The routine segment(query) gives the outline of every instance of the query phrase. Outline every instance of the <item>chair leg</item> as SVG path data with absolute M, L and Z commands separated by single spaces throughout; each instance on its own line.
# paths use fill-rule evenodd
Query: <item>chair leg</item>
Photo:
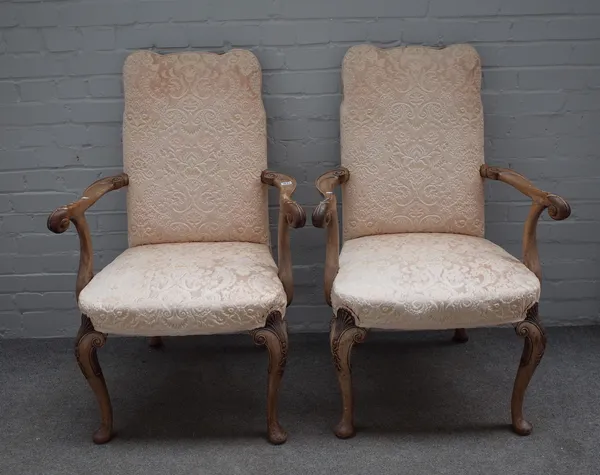
M 149 346 L 153 348 L 158 348 L 162 347 L 163 343 L 163 341 L 161 337 L 159 336 L 149 337 L 148 342 Z
M 75 355 L 80 368 L 83 374 L 86 378 L 96 397 L 101 410 L 101 423 L 100 428 L 95 431 L 93 435 L 93 441 L 97 444 L 102 444 L 108 442 L 112 437 L 112 431 L 113 419 L 111 402 L 103 375 L 97 356 L 97 348 L 103 347 L 106 341 L 106 335 L 96 331 L 93 326 L 90 320 L 86 315 L 82 315 L 82 322 L 77 337 L 75 348 Z
M 283 444 L 287 439 L 287 432 L 280 426 L 278 418 L 278 396 L 280 384 L 283 376 L 287 360 L 288 342 L 287 325 L 280 312 L 274 311 L 267 316 L 265 327 L 250 331 L 256 345 L 266 346 L 269 354 L 268 379 L 267 404 L 267 431 L 268 439 L 271 443 L 276 445 Z
M 530 434 L 532 430 L 532 425 L 523 418 L 523 403 L 525 392 L 534 373 L 543 356 L 546 345 L 546 337 L 545 332 L 539 321 L 538 314 L 538 304 L 536 303 L 527 313 L 525 320 L 516 324 L 515 328 L 517 335 L 525 338 L 524 346 L 517 375 L 514 384 L 511 403 L 512 429 L 519 435 L 525 436 Z
M 342 416 L 340 421 L 333 431 L 337 437 L 342 439 L 349 438 L 355 435 L 354 420 L 354 411 L 350 357 L 352 348 L 354 344 L 363 342 L 367 333 L 366 329 L 356 326 L 354 318 L 351 312 L 345 309 L 339 309 L 331 324 L 330 339 L 331 348 L 334 364 L 336 368 L 338 380 L 340 387 L 342 399 Z
M 469 338 L 465 328 L 456 329 L 453 337 L 453 341 L 457 343 L 465 343 L 467 342 Z

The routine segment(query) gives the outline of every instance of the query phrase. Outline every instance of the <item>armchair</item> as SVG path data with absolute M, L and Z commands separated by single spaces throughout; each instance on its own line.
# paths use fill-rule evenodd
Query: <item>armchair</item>
M 266 170 L 266 121 L 261 95 L 261 68 L 255 56 L 248 51 L 234 50 L 222 55 L 192 52 L 164 55 L 139 50 L 128 57 L 124 67 L 125 101 L 123 132 L 125 174 L 98 180 L 85 190 L 80 200 L 55 210 L 48 219 L 48 229 L 62 234 L 73 221 L 80 239 L 80 262 L 75 293 L 83 316 L 75 345 L 75 356 L 98 401 L 101 414 L 101 426 L 93 435 L 94 443 L 107 443 L 113 435 L 112 407 L 96 351 L 105 344 L 107 333 L 148 336 L 153 346 L 160 345 L 162 336 L 209 334 L 249 331 L 257 345 L 265 345 L 269 351 L 267 407 L 268 441 L 279 445 L 288 437 L 278 421 L 278 392 L 287 358 L 286 306 L 292 302 L 293 288 L 288 228 L 299 228 L 305 225 L 305 212 L 291 198 L 297 184 L 293 178 Z M 106 193 L 127 186 L 128 248 L 94 278 L 91 237 L 84 212 Z M 270 254 L 266 184 L 280 189 L 280 213 L 278 233 L 278 267 Z
M 334 311 L 329 340 L 342 396 L 342 417 L 334 432 L 343 439 L 355 435 L 350 359 L 352 346 L 365 340 L 368 329 L 409 330 L 455 329 L 454 341 L 467 342 L 466 328 L 513 323 L 518 334 L 526 340 L 514 385 L 511 404 L 512 426 L 516 434 L 529 435 L 533 426 L 523 418 L 523 395 L 544 352 L 547 340 L 538 315 L 541 273 L 536 240 L 536 225 L 546 207 L 552 219 L 561 220 L 571 215 L 568 203 L 561 197 L 539 190 L 524 177 L 512 171 L 483 164 L 483 111 L 480 96 L 480 58 L 469 45 L 456 45 L 445 48 L 409 47 L 384 49 L 363 45 L 350 48 L 341 67 L 345 94 L 341 108 L 342 167 L 319 176 L 315 185 L 324 198 L 312 214 L 313 225 L 326 229 L 325 299 Z M 524 230 L 522 263 L 498 246 L 484 239 L 484 209 L 483 182 L 485 178 L 508 183 L 533 200 Z M 338 219 L 334 187 L 342 186 L 345 242 L 340 255 Z

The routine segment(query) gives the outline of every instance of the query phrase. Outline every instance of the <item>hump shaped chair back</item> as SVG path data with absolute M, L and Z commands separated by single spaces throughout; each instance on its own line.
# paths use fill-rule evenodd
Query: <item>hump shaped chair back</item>
M 480 57 L 470 45 L 456 45 L 441 49 L 419 46 L 382 49 L 369 45 L 360 45 L 350 49 L 344 58 L 342 72 L 344 98 L 341 108 L 341 164 L 350 171 L 351 180 L 343 187 L 343 231 L 345 239 L 377 234 L 421 232 L 457 233 L 482 237 L 484 232 L 484 203 L 483 182 L 479 170 L 484 161 L 483 110 L 480 96 L 481 80 Z
M 127 200 L 129 244 L 133 246 L 158 243 L 236 241 L 268 243 L 267 191 L 259 179 L 267 164 L 266 124 L 261 92 L 261 67 L 255 56 L 249 51 L 233 50 L 225 54 L 190 52 L 162 55 L 147 51 L 135 52 L 127 58 L 124 69 L 125 108 L 123 124 L 124 170 L 129 177 L 129 188 Z

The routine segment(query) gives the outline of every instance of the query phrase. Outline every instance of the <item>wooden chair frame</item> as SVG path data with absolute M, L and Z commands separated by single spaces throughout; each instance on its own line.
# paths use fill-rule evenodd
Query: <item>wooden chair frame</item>
M 108 192 L 128 186 L 130 178 L 124 173 L 119 175 L 98 180 L 88 187 L 77 201 L 58 208 L 49 216 L 47 226 L 53 233 L 64 233 L 73 222 L 80 240 L 80 259 L 76 285 L 76 299 L 93 277 L 93 253 L 90 231 L 85 215 L 86 210 Z M 267 432 L 269 441 L 274 444 L 283 444 L 288 437 L 278 420 L 278 394 L 287 359 L 288 339 L 286 323 L 279 311 L 273 311 L 267 316 L 265 326 L 250 332 L 255 344 L 267 347 L 269 354 L 267 404 Z M 97 355 L 97 349 L 103 347 L 106 341 L 107 335 L 95 330 L 91 320 L 82 313 L 80 328 L 75 341 L 75 355 L 80 368 L 93 391 L 100 407 L 101 419 L 100 427 L 93 433 L 93 441 L 98 444 L 107 443 L 113 437 L 113 416 L 110 398 Z M 279 191 L 278 258 L 278 274 L 287 296 L 287 305 L 291 303 L 293 295 L 292 261 L 291 263 L 289 228 L 300 228 L 305 225 L 306 217 L 304 210 L 291 198 L 297 183 L 292 177 L 266 170 L 260 176 L 262 183 L 276 187 Z M 163 343 L 161 337 L 152 337 L 149 343 L 155 348 Z
M 563 220 L 570 216 L 571 210 L 568 202 L 559 196 L 538 189 L 525 177 L 509 169 L 488 166 L 484 164 L 480 169 L 480 177 L 505 182 L 512 186 L 531 199 L 532 203 L 524 227 L 522 248 L 523 262 L 541 281 L 541 269 L 539 258 L 536 233 L 538 220 L 545 208 L 553 220 Z M 342 396 L 342 417 L 334 432 L 340 438 L 352 437 L 355 433 L 350 359 L 352 346 L 365 340 L 367 329 L 356 326 L 354 316 L 349 309 L 340 308 L 332 321 L 330 335 L 331 349 Z M 515 324 L 516 335 L 525 338 L 524 347 L 513 388 L 511 404 L 512 428 L 518 435 L 530 435 L 533 426 L 523 417 L 523 405 L 524 395 L 535 370 L 542 359 L 546 345 L 546 336 L 538 314 L 538 302 L 527 311 L 526 319 Z M 316 180 L 316 187 L 324 198 L 314 210 L 312 217 L 313 225 L 319 228 L 325 228 L 327 241 L 324 285 L 326 302 L 331 306 L 331 293 L 333 282 L 339 269 L 339 225 L 335 187 L 343 185 L 351 178 L 347 168 L 341 167 L 325 173 Z M 466 342 L 468 338 L 465 329 L 455 329 L 454 340 L 458 342 Z

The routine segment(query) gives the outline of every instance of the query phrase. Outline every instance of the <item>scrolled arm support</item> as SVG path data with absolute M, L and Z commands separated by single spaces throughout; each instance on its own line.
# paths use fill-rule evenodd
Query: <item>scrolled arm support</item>
M 280 208 L 278 226 L 278 274 L 286 293 L 288 306 L 292 301 L 293 297 L 293 284 L 292 263 L 290 245 L 289 228 L 303 228 L 306 222 L 306 215 L 304 209 L 294 201 L 291 197 L 296 187 L 296 180 L 286 175 L 267 170 L 264 170 L 261 175 L 261 182 L 267 185 L 276 187 L 279 191 L 279 202 Z
M 571 213 L 571 208 L 567 201 L 560 196 L 543 191 L 534 186 L 528 179 L 513 170 L 497 167 L 491 167 L 485 164 L 480 167 L 480 175 L 485 178 L 504 182 L 512 186 L 532 200 L 532 204 L 525 224 L 523 238 L 523 261 L 526 266 L 535 273 L 541 282 L 541 268 L 538 254 L 536 233 L 538 220 L 545 209 L 548 209 L 548 213 L 551 218 L 555 220 L 563 220 L 569 217 Z
M 59 234 L 65 232 L 69 227 L 70 221 L 80 216 L 100 198 L 109 191 L 116 190 L 128 185 L 129 179 L 125 173 L 119 175 L 100 179 L 85 189 L 80 199 L 67 205 L 59 207 L 49 216 L 47 223 L 48 229 L 53 232 Z
M 337 201 L 334 192 L 335 187 L 344 184 L 349 180 L 350 174 L 346 168 L 341 167 L 337 169 L 329 171 L 319 177 L 316 181 L 316 186 L 318 190 L 324 198 L 314 210 L 312 216 L 312 221 L 314 226 L 320 228 L 326 228 L 327 238 L 324 288 L 326 301 L 331 306 L 331 293 L 333 282 L 339 269 L 339 226 L 337 208 Z
M 74 202 L 56 209 L 49 217 L 47 221 L 47 226 L 50 231 L 58 234 L 63 233 L 69 228 L 70 222 L 74 224 L 78 233 L 80 242 L 80 260 L 76 286 L 76 294 L 77 298 L 82 290 L 91 280 L 93 276 L 93 253 L 89 228 L 84 212 L 105 194 L 111 191 L 116 190 L 128 185 L 129 179 L 125 173 L 116 176 L 103 178 L 96 181 L 85 190 L 81 198 Z

